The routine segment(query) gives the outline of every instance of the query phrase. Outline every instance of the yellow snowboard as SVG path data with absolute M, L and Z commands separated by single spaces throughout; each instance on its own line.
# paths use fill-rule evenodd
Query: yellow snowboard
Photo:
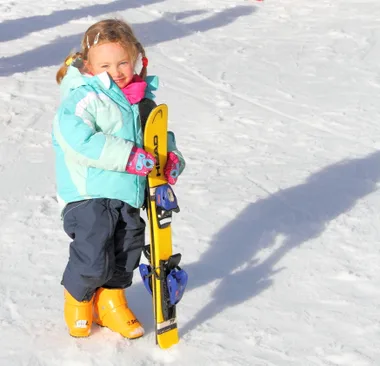
M 161 213 L 160 209 L 156 204 L 156 192 L 157 188 L 163 185 L 168 185 L 164 175 L 164 169 L 167 158 L 167 140 L 168 118 L 168 109 L 165 104 L 161 104 L 152 110 L 146 122 L 144 133 L 144 149 L 155 157 L 156 163 L 154 168 L 148 176 L 147 201 L 147 208 L 150 231 L 150 264 L 152 268 L 151 284 L 152 290 L 156 337 L 156 343 L 162 348 L 168 348 L 177 343 L 179 340 L 176 317 L 176 306 L 170 304 L 168 296 L 169 296 L 166 282 L 166 265 L 172 254 L 171 212 L 169 217 L 160 217 Z

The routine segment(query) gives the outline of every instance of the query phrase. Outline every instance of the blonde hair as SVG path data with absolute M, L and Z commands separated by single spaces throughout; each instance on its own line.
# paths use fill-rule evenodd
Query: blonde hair
M 82 59 L 82 53 L 78 52 L 74 53 L 70 53 L 65 59 L 63 64 L 58 71 L 56 75 L 56 80 L 59 85 L 66 74 L 68 67 L 76 60 Z
M 135 63 L 140 55 L 145 58 L 145 50 L 134 34 L 132 29 L 125 21 L 114 19 L 107 19 L 98 22 L 89 27 L 83 37 L 81 44 L 81 52 L 71 53 L 66 57 L 63 64 L 58 71 L 56 75 L 56 80 L 59 85 L 67 72 L 68 68 L 72 62 L 79 58 L 86 61 L 88 60 L 88 53 L 90 48 L 105 43 L 118 43 L 125 48 L 133 63 Z M 139 75 L 141 78 L 145 79 L 147 74 L 147 67 L 143 62 L 143 65 Z

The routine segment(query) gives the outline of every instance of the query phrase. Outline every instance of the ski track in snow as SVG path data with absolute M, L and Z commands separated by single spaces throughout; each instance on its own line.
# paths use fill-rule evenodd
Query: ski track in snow
M 190 1 L 158 0 L 128 1 L 91 0 L 83 4 L 71 0 L 30 2 L 0 0 L 0 105 L 0 296 L 1 366 L 72 366 L 161 365 L 180 364 L 283 366 L 375 366 L 380 364 L 379 340 L 379 223 L 380 139 L 378 98 L 380 87 L 378 4 L 375 0 L 273 1 L 230 0 Z M 61 227 L 54 186 L 54 156 L 51 145 L 51 123 L 60 97 L 54 78 L 58 65 L 78 40 L 85 29 L 96 20 L 119 15 L 132 23 L 147 49 L 151 73 L 158 73 L 162 83 L 156 99 L 169 105 L 170 122 L 188 164 L 175 189 L 182 210 L 174 219 L 174 250 L 183 253 L 183 264 L 190 276 L 188 289 L 178 308 L 181 342 L 170 350 L 160 350 L 154 343 L 150 298 L 137 273 L 134 284 L 127 292 L 128 301 L 146 327 L 146 336 L 133 342 L 94 326 L 90 339 L 70 339 L 63 322 L 61 275 L 67 260 L 69 242 Z

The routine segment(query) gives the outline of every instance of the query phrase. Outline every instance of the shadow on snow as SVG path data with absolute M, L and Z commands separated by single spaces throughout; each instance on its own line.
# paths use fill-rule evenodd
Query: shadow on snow
M 346 160 L 323 169 L 309 177 L 305 183 L 285 189 L 249 205 L 237 217 L 218 232 L 212 240 L 209 249 L 204 253 L 199 261 L 184 267 L 189 275 L 188 290 L 206 285 L 216 280 L 220 282 L 210 296 L 210 300 L 181 331 L 184 334 L 230 307 L 240 304 L 261 293 L 273 283 L 273 276 L 282 269 L 279 265 L 282 258 L 290 251 L 308 241 L 321 235 L 329 223 L 340 215 L 351 210 L 359 200 L 378 189 L 377 184 L 380 179 L 380 152 L 376 152 L 366 157 L 352 160 Z M 268 258 L 260 263 L 256 257 L 262 249 L 273 247 L 282 238 L 280 246 L 272 252 Z
M 164 0 L 145 0 L 133 1 L 118 0 L 105 4 L 100 4 L 88 6 L 77 9 L 67 9 L 56 11 L 50 14 L 44 15 L 38 15 L 19 19 L 9 20 L 0 23 L 0 42 L 5 42 L 21 38 L 31 33 L 56 27 L 67 23 L 71 21 L 91 16 L 95 17 L 100 15 L 118 11 L 123 11 L 131 8 L 135 8 L 163 1 Z
M 213 13 L 205 19 L 186 24 L 181 22 L 182 19 L 198 14 L 205 13 L 207 11 L 193 11 L 173 13 L 166 13 L 162 18 L 143 24 L 132 24 L 135 32 L 145 47 L 155 45 L 160 43 L 182 38 L 198 32 L 205 32 L 211 29 L 222 27 L 234 21 L 240 17 L 249 15 L 255 11 L 255 7 L 245 6 L 237 6 L 217 13 Z M 72 49 L 79 49 L 83 33 L 59 38 L 48 44 L 14 56 L 0 58 L 0 76 L 8 76 L 20 72 L 27 72 L 42 67 L 47 67 L 61 64 L 65 58 Z M 123 1 L 117 1 L 114 3 L 110 3 L 106 11 L 116 10 L 117 6 L 121 7 Z M 51 27 L 61 22 L 56 14 L 51 21 Z M 84 12 L 82 8 L 82 12 L 79 10 L 71 10 L 79 17 L 84 17 Z M 99 9 L 107 7 L 105 5 L 99 5 L 88 8 L 94 8 L 100 13 Z M 13 26 L 8 25 L 10 34 Z M 37 30 L 37 26 L 33 26 L 33 30 Z M 21 27 L 21 19 L 18 26 Z M 0 35 L 3 31 L 0 27 Z M 56 16 L 58 19 L 54 20 Z M 16 29 L 16 22 L 14 26 Z

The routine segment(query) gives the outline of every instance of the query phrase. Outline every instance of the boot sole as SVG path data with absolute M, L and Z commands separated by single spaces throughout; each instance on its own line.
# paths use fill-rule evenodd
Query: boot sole
M 76 335 L 69 333 L 70 336 L 74 338 L 87 338 L 90 336 L 90 332 L 88 335 Z
M 139 336 L 131 338 L 127 337 L 116 331 L 114 331 L 106 326 L 103 325 L 98 323 L 94 320 L 94 324 L 95 324 L 102 328 L 107 328 L 113 332 L 120 334 L 122 337 L 132 341 L 136 339 L 138 339 L 144 336 L 145 334 L 145 332 Z

